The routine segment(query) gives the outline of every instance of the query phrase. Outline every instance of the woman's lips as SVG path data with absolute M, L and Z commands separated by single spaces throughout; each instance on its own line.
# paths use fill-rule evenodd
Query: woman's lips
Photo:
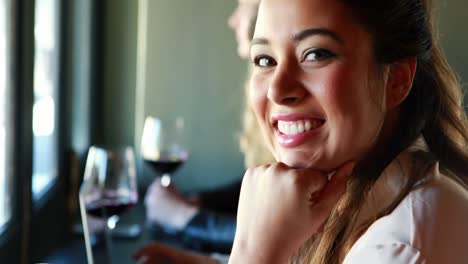
M 284 147 L 294 147 L 300 145 L 310 137 L 318 133 L 320 129 L 325 123 L 325 119 L 315 118 L 294 118 L 290 116 L 287 116 L 282 118 L 278 118 L 274 120 L 273 125 L 275 129 L 277 140 L 280 145 Z

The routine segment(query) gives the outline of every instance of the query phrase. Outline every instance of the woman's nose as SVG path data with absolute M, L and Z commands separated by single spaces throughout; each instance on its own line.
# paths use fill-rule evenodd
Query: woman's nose
M 292 67 L 277 67 L 269 86 L 267 96 L 269 100 L 282 105 L 290 105 L 295 104 L 299 102 L 307 95 L 307 91 L 299 79 L 297 70 Z

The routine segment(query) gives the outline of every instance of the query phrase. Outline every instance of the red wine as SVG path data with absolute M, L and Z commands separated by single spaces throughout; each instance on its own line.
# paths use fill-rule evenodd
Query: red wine
M 128 199 L 118 200 L 110 200 L 105 198 L 90 202 L 86 204 L 86 209 L 87 213 L 93 216 L 100 217 L 104 217 L 104 210 L 107 217 L 115 215 L 119 215 L 134 206 L 136 203 Z
M 185 161 L 184 159 L 174 159 L 176 160 L 168 159 L 163 159 L 159 160 L 145 160 L 145 162 L 155 169 L 158 172 L 162 174 L 168 173 L 172 173 L 178 169 Z

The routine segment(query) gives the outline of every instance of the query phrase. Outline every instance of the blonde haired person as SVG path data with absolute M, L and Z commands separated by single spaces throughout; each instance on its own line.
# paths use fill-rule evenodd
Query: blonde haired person
M 352 263 L 468 263 L 468 190 L 468 131 L 466 115 L 463 109 L 460 85 L 439 47 L 432 18 L 432 7 L 429 0 L 262 0 L 250 52 L 254 67 L 251 77 L 249 99 L 268 145 L 278 162 L 250 169 L 244 174 L 237 217 L 237 229 L 229 263 L 283 263 L 290 262 L 315 264 Z
M 241 150 L 244 156 L 244 164 L 246 168 L 253 167 L 274 162 L 274 158 L 267 147 L 254 114 L 248 102 L 249 86 L 249 79 L 245 84 L 245 102 L 243 116 L 243 129 L 240 138 L 240 144 Z M 248 60 L 250 56 L 250 41 L 253 36 L 254 27 L 257 16 L 258 5 L 260 0 L 239 0 L 237 8 L 231 15 L 228 20 L 228 24 L 235 33 L 238 46 L 237 52 L 240 58 Z
M 244 108 L 243 119 L 243 129 L 242 133 L 240 137 L 240 144 L 241 150 L 244 156 L 244 163 L 246 168 L 250 168 L 255 167 L 266 164 L 270 164 L 275 162 L 274 158 L 266 145 L 259 125 L 254 114 L 253 110 L 249 107 L 247 102 Z M 247 95 L 248 95 L 249 86 L 247 82 L 245 85 L 246 89 L 246 101 L 248 101 Z
M 184 235 L 184 240 L 191 242 L 186 246 L 191 248 L 194 243 L 200 251 L 218 251 L 226 253 L 230 251 L 234 237 L 237 205 L 239 196 L 241 181 L 212 190 L 199 193 L 196 199 L 189 199 L 185 197 L 172 187 L 168 189 L 162 187 L 156 180 L 148 189 L 145 199 L 146 211 L 149 222 L 159 226 L 154 229 L 162 229 L 166 232 Z M 244 108 L 242 132 L 240 136 L 240 148 L 245 157 L 244 162 L 246 168 L 274 162 L 271 152 L 267 149 L 252 110 L 245 104 Z M 235 10 L 229 18 L 228 24 L 235 33 L 237 42 L 237 51 L 239 56 L 244 59 L 248 58 L 250 51 L 250 40 L 252 36 L 259 0 L 240 0 Z M 216 262 L 214 258 L 193 252 L 179 250 L 162 244 L 155 243 L 147 246 L 135 253 L 134 258 L 139 259 L 145 263 L 151 263 L 168 260 L 172 263 L 203 263 Z M 219 260 L 227 262 L 225 257 L 218 255 Z M 248 91 L 248 83 L 246 83 L 245 91 Z

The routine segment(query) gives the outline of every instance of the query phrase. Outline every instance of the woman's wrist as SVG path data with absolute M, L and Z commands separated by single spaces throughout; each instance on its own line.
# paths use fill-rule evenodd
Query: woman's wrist
M 266 264 L 264 263 L 273 264 L 283 264 L 287 263 L 287 259 L 285 260 L 280 259 L 271 257 L 264 256 L 258 255 L 260 254 L 255 253 L 255 255 L 243 253 L 239 253 L 241 254 L 231 254 L 230 258 L 229 259 L 229 264 L 240 264 L 244 263 L 259 264 Z
M 251 246 L 247 246 L 246 243 L 238 243 L 237 244 L 235 240 L 229 261 L 229 264 L 239 264 L 243 263 L 262 264 L 266 263 L 273 264 L 282 264 L 287 263 L 289 257 L 280 255 L 284 253 L 284 251 L 280 249 L 275 251 L 268 252 L 259 247 Z
M 188 204 L 183 204 L 185 205 L 179 207 L 177 216 L 174 220 L 174 225 L 175 225 L 180 229 L 184 229 L 191 220 L 199 211 L 199 207 L 190 205 Z

